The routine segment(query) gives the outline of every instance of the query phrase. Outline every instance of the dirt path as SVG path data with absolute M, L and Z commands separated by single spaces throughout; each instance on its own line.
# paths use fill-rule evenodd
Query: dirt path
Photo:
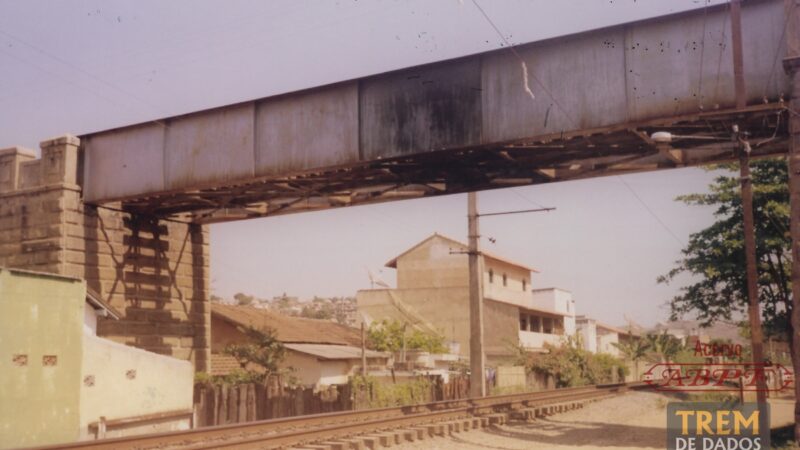
M 538 420 L 534 423 L 509 425 L 473 431 L 396 447 L 402 450 L 438 449 L 443 450 L 459 449 L 538 450 L 552 449 L 561 450 L 572 449 L 577 450 L 602 449 L 606 450 L 639 449 L 664 449 L 666 442 L 666 404 L 675 399 L 653 392 L 630 392 L 623 395 L 590 404 L 583 408 Z M 772 406 L 772 424 L 785 423 L 792 411 L 784 401 Z

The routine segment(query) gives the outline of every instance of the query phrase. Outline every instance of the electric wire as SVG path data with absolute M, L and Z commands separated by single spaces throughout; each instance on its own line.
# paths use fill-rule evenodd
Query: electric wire
M 685 246 L 683 242 L 659 217 L 635 191 L 621 176 L 616 176 L 621 182 L 631 193 L 645 209 L 650 215 L 653 218 L 660 224 L 663 229 L 667 231 L 678 244 L 682 247 Z

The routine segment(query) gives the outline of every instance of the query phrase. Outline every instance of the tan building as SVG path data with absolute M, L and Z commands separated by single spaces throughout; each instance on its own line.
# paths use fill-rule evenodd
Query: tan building
M 264 309 L 246 306 L 239 306 L 214 303 L 211 309 L 211 326 L 212 334 L 211 351 L 211 375 L 225 375 L 241 367 L 235 359 L 222 353 L 227 345 L 246 343 L 248 338 L 244 333 L 245 327 L 269 328 L 275 331 L 277 339 L 283 343 L 287 350 L 287 356 L 283 363 L 284 368 L 291 369 L 300 383 L 306 386 L 321 386 L 347 383 L 349 376 L 358 373 L 361 368 L 361 343 L 360 330 L 328 321 L 285 316 Z M 389 355 L 381 352 L 366 350 L 368 368 L 374 369 L 384 369 L 388 363 Z
M 438 234 L 434 234 L 388 262 L 385 266 L 397 269 L 397 288 L 361 290 L 357 294 L 359 314 L 367 324 L 385 319 L 405 322 L 418 329 L 438 333 L 451 343 L 451 352 L 469 357 L 469 319 L 468 262 L 466 244 Z M 574 329 L 574 305 L 568 292 L 559 290 L 557 301 L 542 290 L 536 296 L 532 290 L 531 274 L 535 269 L 483 251 L 483 282 L 485 337 L 485 348 L 488 361 L 492 364 L 509 359 L 514 355 L 514 346 L 521 345 L 532 351 L 540 350 L 545 342 L 558 344 L 566 332 Z M 557 303 L 566 305 L 563 309 L 553 307 Z M 570 298 L 565 304 L 563 292 Z

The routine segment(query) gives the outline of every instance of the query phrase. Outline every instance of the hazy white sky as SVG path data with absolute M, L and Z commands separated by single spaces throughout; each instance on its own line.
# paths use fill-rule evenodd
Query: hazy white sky
M 501 40 L 470 0 L 206 1 L 62 1 L 0 0 L 0 148 L 18 144 L 36 149 L 40 140 L 68 132 L 77 135 L 419 64 L 499 48 Z M 486 248 L 541 269 L 534 279 L 534 287 L 556 286 L 573 291 L 580 312 L 610 323 L 623 323 L 623 313 L 648 324 L 665 318 L 664 305 L 676 288 L 655 285 L 655 278 L 671 268 L 689 234 L 711 223 L 710 210 L 674 203 L 676 195 L 704 190 L 712 176 L 695 168 L 624 177 L 641 201 L 617 177 L 488 192 L 480 194 L 481 211 L 524 209 L 536 204 L 558 207 L 555 212 L 484 218 L 481 233 L 498 241 Z M 315 295 L 349 295 L 369 286 L 367 268 L 393 284 L 392 269 L 380 271 L 384 262 L 435 231 L 463 240 L 466 235 L 466 197 L 457 195 L 240 222 L 212 226 L 212 288 L 219 295 L 228 296 L 240 291 L 267 298 L 284 292 L 306 298 Z M 478 1 L 511 42 L 526 42 L 702 6 L 702 0 L 584 0 Z M 662 227 L 642 202 L 667 226 Z

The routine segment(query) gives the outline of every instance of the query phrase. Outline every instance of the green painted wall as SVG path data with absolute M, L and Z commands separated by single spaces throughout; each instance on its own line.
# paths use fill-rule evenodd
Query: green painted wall
M 81 381 L 83 311 L 85 299 L 85 286 L 84 281 L 56 276 L 0 268 L 0 449 L 75 441 L 79 435 L 79 399 Z M 51 355 L 56 357 L 55 365 L 46 365 L 44 358 Z M 27 356 L 27 363 L 22 365 L 19 354 Z

